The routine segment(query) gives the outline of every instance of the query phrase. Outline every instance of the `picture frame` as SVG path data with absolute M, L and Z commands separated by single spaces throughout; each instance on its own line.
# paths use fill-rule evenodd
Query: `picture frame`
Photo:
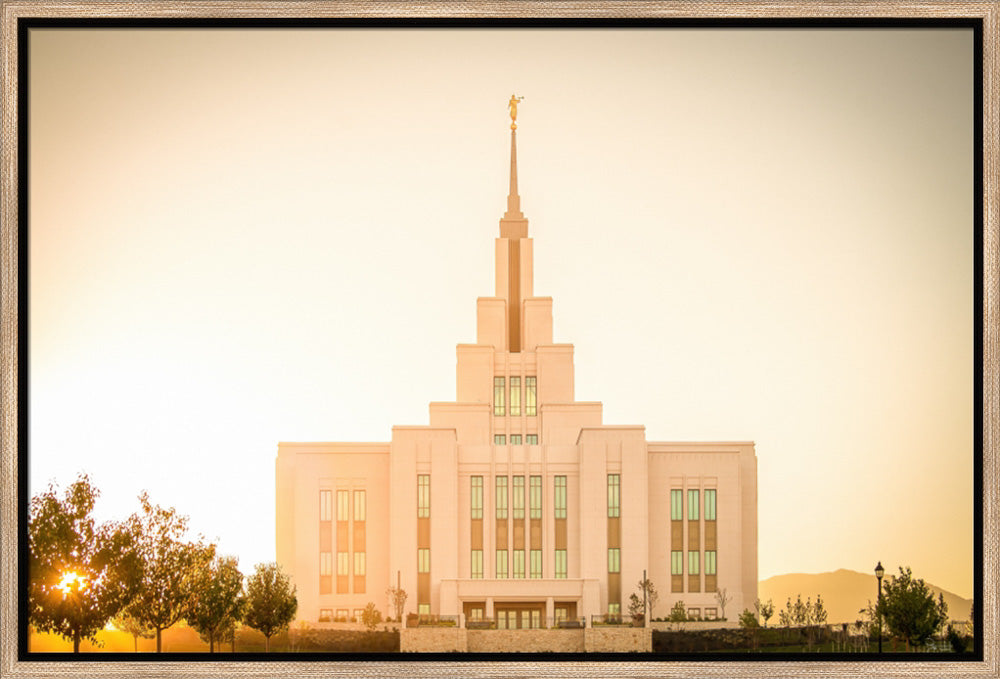
M 42 2 L 3 2 L 4 94 L 3 98 L 2 281 L 2 465 L 0 621 L 0 672 L 9 677 L 118 675 L 143 676 L 358 676 L 528 676 L 635 677 L 688 676 L 760 677 L 853 676 L 861 671 L 876 676 L 909 676 L 997 677 L 1000 672 L 998 633 L 998 530 L 1000 526 L 1000 475 L 997 464 L 997 437 L 1000 432 L 1000 376 L 998 294 L 1000 286 L 1000 203 L 1000 148 L 996 130 L 1000 129 L 1000 88 L 997 69 L 1000 50 L 1000 2 L 968 2 L 792 3 L 780 6 L 758 2 L 720 3 L 623 2 L 601 3 L 489 2 L 395 3 L 329 3 L 177 2 L 130 3 Z M 982 565 L 982 607 L 983 659 L 971 662 L 927 662 L 908 659 L 858 664 L 835 661 L 714 661 L 708 660 L 614 662 L 582 661 L 523 662 L 514 657 L 487 662 L 425 660 L 308 662 L 166 662 L 157 660 L 115 663 L 26 661 L 18 658 L 18 579 L 26 573 L 18 549 L 19 502 L 26 501 L 26 483 L 19 468 L 18 429 L 24 415 L 18 392 L 24 348 L 18 345 L 19 309 L 25 300 L 25 284 L 18 276 L 18 227 L 26 205 L 18 194 L 19 135 L 17 100 L 23 74 L 18 72 L 18 20 L 31 17 L 155 19 L 160 18 L 221 18 L 234 20 L 335 18 L 450 19 L 637 19 L 727 19 L 744 20 L 819 19 L 982 18 L 983 146 L 982 178 L 983 253 L 982 420 Z

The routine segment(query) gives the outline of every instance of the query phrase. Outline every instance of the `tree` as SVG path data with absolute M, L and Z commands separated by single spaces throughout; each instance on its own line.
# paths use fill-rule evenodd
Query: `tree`
M 155 630 L 144 623 L 131 613 L 128 608 L 124 608 L 112 621 L 114 627 L 133 636 L 134 644 L 134 652 L 138 652 L 137 645 L 138 638 L 152 639 L 155 635 Z
M 668 621 L 673 622 L 683 622 L 687 620 L 687 615 L 685 603 L 679 600 L 673 606 L 668 617 Z
M 362 613 L 362 618 L 361 622 L 365 625 L 368 630 L 373 631 L 382 620 L 381 612 L 378 610 L 374 602 L 369 602 Z
M 760 626 L 755 613 L 745 608 L 739 617 L 739 625 L 741 628 L 754 629 Z
M 635 593 L 630 593 L 628 608 L 629 615 L 634 618 L 638 618 L 643 615 L 644 608 L 642 599 Z
M 791 627 L 793 622 L 792 613 L 792 606 L 790 598 L 786 601 L 786 605 L 784 610 L 779 611 L 779 624 L 783 627 Z
M 652 619 L 655 606 L 658 601 L 658 593 L 652 581 L 648 578 L 644 578 L 637 583 L 638 592 L 637 596 L 641 598 L 645 593 L 646 609 L 643 613 L 648 614 L 648 618 Z
M 130 612 L 144 624 L 154 629 L 156 634 L 156 651 L 161 653 L 162 631 L 177 623 L 187 612 L 195 578 L 211 562 L 215 552 L 215 545 L 204 545 L 200 539 L 196 542 L 181 541 L 187 532 L 188 518 L 178 514 L 174 508 L 166 509 L 150 503 L 146 492 L 139 496 L 142 514 L 132 516 L 130 520 L 139 536 L 140 552 L 143 564 L 141 585 L 137 595 L 130 606 Z
M 196 574 L 192 581 L 192 588 L 185 617 L 188 622 L 210 646 L 210 653 L 214 653 L 215 641 L 222 641 L 229 629 L 241 618 L 244 601 L 242 595 L 243 576 L 238 569 L 236 557 L 216 557 L 209 566 Z
M 760 620 L 762 620 L 766 629 L 767 626 L 767 621 L 774 615 L 774 607 L 773 600 L 769 599 L 765 604 L 759 598 L 754 601 L 754 609 Z
M 406 591 L 401 588 L 389 587 L 386 591 L 391 607 L 395 612 L 395 620 L 402 623 L 402 618 L 406 601 L 408 597 Z
M 96 635 L 128 602 L 135 592 L 140 576 L 134 534 L 125 526 L 111 522 L 97 525 L 91 515 L 99 491 L 92 484 L 85 473 L 66 489 L 62 501 L 57 496 L 56 486 L 50 484 L 46 491 L 32 498 L 29 510 L 28 532 L 29 566 L 28 596 L 29 620 L 38 630 L 52 632 L 72 640 L 74 653 L 78 653 L 82 639 L 96 640 Z
M 728 593 L 726 588 L 717 591 L 715 598 L 719 605 L 721 610 L 721 618 L 726 619 L 725 609 L 728 602 L 731 601 L 731 597 Z
M 269 639 L 276 633 L 288 626 L 297 611 L 297 601 L 294 587 L 290 585 L 289 579 L 276 563 L 258 564 L 248 582 L 246 597 L 247 601 L 244 622 L 248 626 L 261 632 L 265 637 L 265 652 L 269 652 Z
M 893 636 L 904 639 L 908 651 L 911 646 L 922 647 L 930 638 L 943 629 L 947 622 L 947 606 L 941 593 L 936 601 L 927 584 L 921 579 L 914 579 L 910 568 L 899 567 L 899 576 L 889 576 L 882 585 L 883 589 L 881 599 L 876 606 L 876 613 L 882 617 L 888 630 Z

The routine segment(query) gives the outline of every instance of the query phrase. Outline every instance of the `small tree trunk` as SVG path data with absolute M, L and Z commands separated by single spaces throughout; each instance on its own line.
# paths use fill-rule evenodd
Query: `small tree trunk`
M 81 642 L 79 630 L 74 630 L 73 635 L 73 653 L 80 653 L 80 640 Z
M 138 635 L 134 634 L 133 633 L 134 647 L 134 652 L 137 653 L 137 643 Z
M 156 652 L 161 654 L 161 628 L 157 626 L 156 631 Z
M 214 653 L 214 636 L 210 634 L 210 653 Z
M 269 635 L 265 635 L 265 653 L 269 653 Z

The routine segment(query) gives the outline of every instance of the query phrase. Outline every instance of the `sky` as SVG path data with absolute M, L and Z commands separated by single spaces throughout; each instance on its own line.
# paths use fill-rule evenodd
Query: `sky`
M 29 41 L 29 485 L 32 495 L 85 471 L 102 491 L 97 517 L 119 520 L 138 510 L 139 492 L 190 517 L 192 529 L 238 557 L 243 571 L 274 558 L 274 465 L 278 441 L 390 441 L 392 425 L 428 423 L 428 402 L 455 400 L 455 344 L 476 342 L 476 297 L 494 295 L 493 246 L 506 204 L 511 93 L 524 97 L 517 116 L 519 189 L 535 252 L 535 294 L 553 297 L 554 340 L 575 344 L 576 399 L 603 401 L 606 424 L 644 424 L 650 441 L 753 440 L 758 458 L 759 575 L 910 566 L 915 575 L 967 598 L 973 588 L 973 35 L 963 30 L 532 29 L 31 30 Z

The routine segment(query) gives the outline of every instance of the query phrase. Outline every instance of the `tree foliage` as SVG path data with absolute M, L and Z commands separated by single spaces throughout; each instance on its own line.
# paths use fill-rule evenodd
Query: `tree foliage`
M 361 621 L 368 630 L 374 630 L 379 623 L 382 622 L 382 614 L 377 608 L 375 602 L 369 602 L 362 613 Z
M 684 602 L 679 600 L 673 606 L 667 619 L 670 622 L 685 622 L 687 619 L 687 611 Z
M 178 514 L 174 508 L 165 509 L 150 503 L 147 493 L 143 492 L 140 497 L 142 513 L 130 519 L 139 536 L 140 553 L 143 565 L 141 588 L 130 606 L 130 612 L 144 624 L 155 630 L 157 652 L 161 652 L 162 631 L 177 623 L 188 611 L 196 576 L 208 566 L 214 556 L 215 546 L 203 544 L 201 540 L 194 542 L 184 542 L 188 524 L 188 518 Z
M 137 645 L 138 638 L 142 638 L 149 639 L 155 637 L 155 630 L 141 621 L 126 608 L 117 614 L 112 621 L 113 626 L 121 631 L 128 633 L 133 637 L 134 645 L 134 651 L 138 652 Z
M 246 595 L 247 600 L 244 621 L 246 625 L 259 631 L 265 636 L 265 652 L 269 651 L 269 641 L 271 636 L 288 626 L 297 611 L 297 601 L 294 587 L 290 585 L 289 579 L 276 563 L 258 564 L 254 573 L 248 581 Z
M 194 575 L 185 618 L 190 626 L 196 630 L 204 641 L 209 642 L 210 652 L 214 652 L 216 643 L 228 638 L 227 632 L 241 619 L 244 600 L 242 595 L 243 585 L 243 576 L 237 566 L 237 558 L 231 557 L 216 557 L 208 566 Z
M 899 567 L 899 576 L 888 576 L 882 584 L 882 595 L 876 607 L 876 615 L 880 616 L 890 634 L 904 640 L 908 647 L 913 646 L 919 647 L 925 645 L 927 641 L 944 628 L 948 620 L 946 603 L 940 593 L 936 601 L 928 585 L 921 579 L 914 579 L 910 568 Z
M 739 625 L 741 628 L 754 629 L 760 627 L 756 614 L 748 609 L 744 609 L 739 618 Z
M 754 601 L 754 608 L 757 615 L 763 622 L 763 626 L 766 628 L 768 620 L 773 616 L 775 609 L 773 600 L 769 599 L 766 603 L 761 601 L 759 598 Z
M 137 555 L 135 534 L 126 527 L 115 523 L 96 524 L 91 515 L 99 491 L 91 483 L 87 475 L 82 474 L 66 490 L 61 501 L 53 484 L 30 501 L 28 527 L 29 567 L 28 599 L 29 620 L 37 629 L 55 633 L 73 641 L 74 652 L 78 652 L 82 639 L 96 640 L 96 633 L 125 606 L 133 595 L 140 579 L 140 562 Z

